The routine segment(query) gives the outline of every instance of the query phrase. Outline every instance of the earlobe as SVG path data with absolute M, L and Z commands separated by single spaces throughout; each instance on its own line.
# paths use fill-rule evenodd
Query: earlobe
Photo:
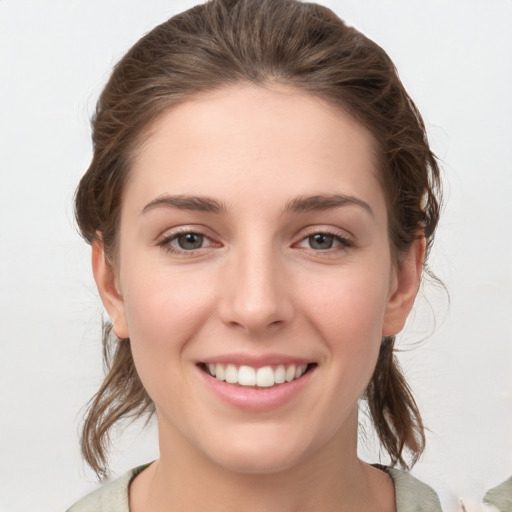
M 110 263 L 106 260 L 101 239 L 96 239 L 91 243 L 92 251 L 92 266 L 94 278 L 103 304 L 107 312 L 114 324 L 114 332 L 118 338 L 129 338 L 126 320 L 124 303 L 122 295 L 117 288 L 115 271 Z
M 403 257 L 399 265 L 396 269 L 396 277 L 394 280 L 394 285 L 386 309 L 382 333 L 383 336 L 391 336 L 396 334 L 403 329 L 406 320 L 412 308 L 418 289 L 421 277 L 425 255 L 426 245 L 425 236 L 420 236 L 411 246 L 409 250 Z

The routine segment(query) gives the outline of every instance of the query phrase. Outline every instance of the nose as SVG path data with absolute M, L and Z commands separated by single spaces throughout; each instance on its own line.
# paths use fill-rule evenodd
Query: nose
M 244 329 L 248 334 L 257 335 L 284 325 L 290 321 L 293 315 L 293 307 L 291 299 L 291 291 L 287 277 L 287 270 L 275 250 L 268 243 L 267 247 L 249 245 L 245 250 L 234 250 L 226 265 L 223 282 L 219 284 L 222 288 L 218 307 L 222 321 L 228 325 Z

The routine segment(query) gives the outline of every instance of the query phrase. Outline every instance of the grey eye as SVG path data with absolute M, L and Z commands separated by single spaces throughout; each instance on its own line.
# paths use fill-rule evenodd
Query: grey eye
M 193 250 L 198 249 L 202 247 L 204 242 L 204 235 L 199 234 L 195 233 L 185 233 L 187 234 L 178 235 L 175 240 L 180 249 L 185 250 Z
M 312 249 L 321 250 L 326 250 L 332 248 L 334 243 L 334 236 L 326 234 L 321 233 L 317 233 L 308 237 L 308 241 L 309 245 Z

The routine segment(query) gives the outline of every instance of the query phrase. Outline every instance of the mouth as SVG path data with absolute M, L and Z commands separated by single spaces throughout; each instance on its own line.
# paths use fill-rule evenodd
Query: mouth
M 216 380 L 243 387 L 257 388 L 270 388 L 295 381 L 302 378 L 305 374 L 313 370 L 317 365 L 316 363 L 300 364 L 289 364 L 269 365 L 257 368 L 245 365 L 228 364 L 198 363 L 199 368 L 211 377 L 215 378 Z

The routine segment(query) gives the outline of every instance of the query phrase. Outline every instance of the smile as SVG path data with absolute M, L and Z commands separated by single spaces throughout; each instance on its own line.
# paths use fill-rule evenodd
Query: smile
M 223 357 L 213 361 L 206 361 L 195 364 L 206 387 L 224 402 L 237 409 L 253 412 L 267 411 L 281 407 L 291 402 L 309 386 L 318 364 L 314 362 L 309 363 L 303 360 L 287 361 L 280 356 L 267 356 L 261 359 L 236 355 L 232 357 Z
M 245 365 L 225 364 L 204 364 L 200 366 L 206 373 L 220 381 L 224 381 L 230 384 L 237 384 L 241 386 L 266 388 L 287 382 L 291 382 L 301 377 L 312 365 L 305 364 L 299 365 L 294 364 L 271 366 L 265 366 L 258 368 Z

